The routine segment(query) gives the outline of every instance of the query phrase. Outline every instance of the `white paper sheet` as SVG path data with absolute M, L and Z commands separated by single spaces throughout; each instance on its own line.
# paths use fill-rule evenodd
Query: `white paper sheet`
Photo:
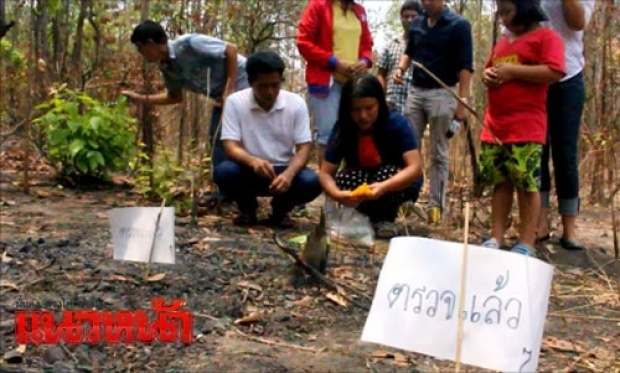
M 160 207 L 132 207 L 130 208 L 117 208 L 109 211 L 110 224 L 112 232 L 112 238 L 114 250 L 114 259 L 143 262 L 148 263 L 151 245 L 153 241 L 157 216 L 161 209 Z M 165 207 L 160 218 L 152 259 L 152 263 L 175 264 L 174 207 Z
M 514 253 L 469 245 L 464 309 L 463 338 L 461 356 L 461 363 L 504 372 L 535 372 L 537 368 L 553 273 L 553 267 L 537 259 Z M 362 340 L 454 361 L 456 357 L 458 297 L 461 286 L 461 268 L 464 244 L 417 237 L 398 237 L 391 240 L 390 247 L 381 271 L 372 306 L 363 331 Z

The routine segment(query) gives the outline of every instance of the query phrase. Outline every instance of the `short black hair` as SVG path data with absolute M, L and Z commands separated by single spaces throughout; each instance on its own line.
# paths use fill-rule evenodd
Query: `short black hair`
M 497 0 L 500 1 L 507 1 L 515 5 L 516 9 L 516 14 L 512 22 L 513 25 L 521 25 L 527 27 L 531 26 L 533 24 L 548 21 L 548 17 L 541 7 L 540 0 Z
M 419 2 L 414 0 L 406 0 L 402 5 L 400 11 L 400 15 L 402 15 L 404 11 L 411 10 L 415 11 L 416 13 L 421 14 L 423 13 L 423 10 Z
M 145 20 L 135 27 L 133 31 L 130 39 L 133 44 L 139 43 L 144 44 L 151 40 L 158 44 L 165 44 L 168 39 L 167 35 L 163 27 L 158 23 L 154 21 L 150 20 Z
M 248 80 L 251 84 L 257 78 L 259 74 L 269 74 L 277 71 L 282 78 L 285 67 L 285 64 L 282 58 L 277 53 L 270 51 L 259 51 L 252 54 L 247 58 L 246 65 L 246 71 L 248 76 Z

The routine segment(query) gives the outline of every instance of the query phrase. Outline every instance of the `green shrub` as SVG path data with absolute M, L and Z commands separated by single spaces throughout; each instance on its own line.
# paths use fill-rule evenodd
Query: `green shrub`
M 135 126 L 136 120 L 127 114 L 126 97 L 121 97 L 115 104 L 105 105 L 83 93 L 79 93 L 68 89 L 63 85 L 52 94 L 52 99 L 36 108 L 46 112 L 33 121 L 42 131 L 46 139 L 45 148 L 49 161 L 59 170 L 60 174 L 71 178 L 92 177 L 103 179 L 108 179 L 109 173 L 126 170 L 136 154 L 136 147 L 134 141 L 136 130 Z

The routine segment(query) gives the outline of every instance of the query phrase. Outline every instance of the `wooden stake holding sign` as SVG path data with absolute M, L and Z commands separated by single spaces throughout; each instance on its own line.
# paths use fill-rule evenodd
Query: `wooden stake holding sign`
M 150 270 L 153 259 L 153 255 L 158 232 L 162 213 L 165 206 L 166 199 L 164 198 L 162 201 L 160 210 L 157 216 L 152 241 L 149 252 L 149 258 L 148 262 L 145 267 L 144 279 L 145 283 L 149 279 L 150 275 Z
M 461 285 L 459 295 L 458 315 L 463 314 L 465 301 L 466 284 L 467 274 L 468 244 L 469 222 L 470 215 L 469 212 L 469 202 L 465 202 L 465 217 L 464 240 L 464 247 L 462 256 L 461 277 L 460 281 Z M 463 318 L 458 317 L 458 322 L 457 330 L 456 353 L 455 359 L 456 365 L 456 373 L 460 372 L 461 357 L 462 353 L 463 331 Z
M 151 263 L 175 264 L 174 207 L 165 207 L 166 200 L 164 199 L 159 207 L 132 207 L 112 209 L 109 213 L 114 252 L 113 259 L 146 263 L 143 276 L 144 281 L 156 281 L 164 277 L 163 273 L 150 277 Z
M 372 304 L 360 340 L 432 356 L 439 359 L 455 361 L 457 373 L 463 364 L 499 371 L 520 372 L 532 372 L 537 370 L 552 281 L 553 267 L 536 258 L 515 253 L 468 244 L 470 203 L 466 203 L 465 242 L 453 242 L 417 237 L 397 237 L 392 239 L 379 276 Z

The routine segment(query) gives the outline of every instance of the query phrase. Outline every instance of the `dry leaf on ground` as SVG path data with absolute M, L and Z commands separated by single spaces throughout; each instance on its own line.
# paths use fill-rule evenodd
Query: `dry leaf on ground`
M 301 299 L 293 302 L 293 305 L 298 306 L 307 307 L 311 306 L 312 303 L 314 299 L 313 297 L 306 295 Z
M 263 288 L 259 285 L 255 283 L 248 281 L 239 281 L 241 282 L 237 283 L 237 286 L 241 287 L 255 290 L 259 292 L 263 292 Z
M 11 282 L 3 280 L 0 280 L 0 287 L 5 287 L 10 288 L 14 290 L 19 291 L 19 287 L 15 284 Z
M 544 338 L 542 345 L 543 348 L 552 349 L 559 351 L 566 352 L 570 352 L 583 353 L 585 350 L 580 346 L 574 343 L 551 336 Z
M 239 319 L 235 320 L 234 324 L 238 325 L 239 324 L 250 323 L 260 321 L 264 316 L 264 312 L 262 311 L 257 311 L 259 312 L 254 312 L 246 316 Z
M 346 299 L 344 299 L 341 295 L 334 293 L 327 293 L 325 296 L 330 300 L 337 304 L 341 306 L 346 307 L 347 305 Z
M 383 350 L 374 350 L 370 355 L 371 357 L 380 358 L 390 358 L 394 356 L 393 354 L 387 351 Z
M 38 189 L 35 193 L 37 197 L 42 198 L 47 198 L 51 197 L 51 194 L 48 192 L 43 190 Z
M 109 277 L 110 282 L 111 281 L 128 281 L 128 279 L 126 277 L 119 275 L 114 274 Z
M 166 274 L 164 273 L 160 273 L 153 275 L 148 278 L 147 281 L 150 282 L 154 282 L 159 281 L 165 278 Z

